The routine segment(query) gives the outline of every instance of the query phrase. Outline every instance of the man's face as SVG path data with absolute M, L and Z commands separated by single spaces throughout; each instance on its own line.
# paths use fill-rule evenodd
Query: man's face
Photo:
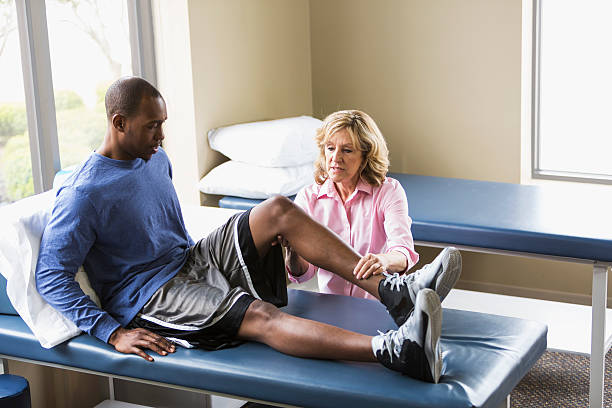
M 140 158 L 144 160 L 149 160 L 157 151 L 164 137 L 162 126 L 167 118 L 166 106 L 164 100 L 159 97 L 144 97 L 141 101 L 138 111 L 130 117 L 125 119 L 125 123 L 123 131 L 120 135 L 119 142 L 121 149 L 126 155 L 132 159 Z

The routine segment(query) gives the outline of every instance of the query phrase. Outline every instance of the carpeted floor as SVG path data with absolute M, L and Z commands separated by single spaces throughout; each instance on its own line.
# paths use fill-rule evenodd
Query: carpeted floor
M 588 407 L 589 397 L 589 357 L 564 353 L 546 352 L 536 364 L 515 388 L 511 394 L 511 408 L 556 408 L 560 407 L 567 408 Z M 606 357 L 605 372 L 604 407 L 612 407 L 612 387 L 610 381 L 612 381 L 612 355 L 610 351 Z

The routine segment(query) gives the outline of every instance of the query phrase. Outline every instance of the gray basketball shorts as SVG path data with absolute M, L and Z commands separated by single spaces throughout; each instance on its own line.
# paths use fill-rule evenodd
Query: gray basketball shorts
M 127 328 L 145 328 L 186 347 L 196 347 L 212 350 L 235 346 L 241 343 L 236 336 L 248 307 L 257 298 L 281 307 L 287 304 L 287 294 L 284 261 L 281 246 L 273 246 L 264 257 L 260 258 L 254 243 L 249 225 L 250 210 L 233 215 L 226 223 L 198 242 L 191 248 L 187 261 L 180 271 L 157 291 L 129 324 Z

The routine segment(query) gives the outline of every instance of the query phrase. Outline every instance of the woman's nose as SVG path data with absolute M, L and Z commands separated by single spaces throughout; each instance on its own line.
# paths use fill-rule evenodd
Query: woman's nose
M 337 161 L 341 160 L 341 153 L 340 151 L 336 149 L 333 153 L 332 156 L 332 158 L 334 162 L 339 162 Z

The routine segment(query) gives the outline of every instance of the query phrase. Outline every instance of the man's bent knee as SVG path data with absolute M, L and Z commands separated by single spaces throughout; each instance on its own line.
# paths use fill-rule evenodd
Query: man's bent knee
M 253 340 L 257 340 L 269 332 L 270 326 L 276 320 L 280 318 L 283 313 L 273 305 L 267 302 L 259 300 L 254 300 L 248 308 L 245 314 L 238 333 L 239 337 Z
M 266 204 L 269 209 L 272 215 L 276 218 L 280 217 L 293 210 L 297 207 L 295 205 L 289 198 L 279 195 L 278 195 L 266 200 Z
M 258 216 L 264 216 L 270 224 L 280 229 L 278 233 L 291 221 L 303 211 L 295 204 L 288 197 L 280 196 L 275 196 L 267 200 L 261 204 L 262 211 L 257 211 Z

